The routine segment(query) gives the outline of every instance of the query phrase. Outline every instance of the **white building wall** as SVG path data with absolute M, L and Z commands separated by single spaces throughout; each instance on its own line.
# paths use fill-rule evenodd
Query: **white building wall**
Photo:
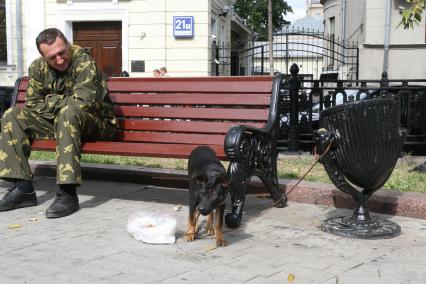
M 386 9 L 387 1 L 376 1 L 368 0 L 366 7 L 366 13 L 365 44 L 384 44 Z M 404 30 L 402 27 L 396 28 L 401 19 L 398 7 L 395 5 L 396 1 L 392 1 L 391 29 L 390 44 L 425 44 L 425 20 L 423 15 L 421 23 L 413 29 L 409 30 Z
M 366 12 L 365 14 L 366 8 L 366 0 L 358 0 L 356 1 L 346 1 L 346 11 L 345 30 L 344 36 L 345 42 L 354 43 L 360 43 L 364 42 L 364 32 L 366 24 Z
M 230 43 L 230 14 L 226 17 L 219 17 L 223 7 L 232 5 L 235 0 L 98 0 L 22 0 L 22 16 L 21 37 L 23 49 L 22 54 L 22 65 L 23 75 L 27 74 L 28 65 L 39 55 L 35 45 L 35 38 L 44 28 L 59 27 L 72 43 L 72 23 L 78 21 L 122 21 L 122 70 L 128 71 L 132 77 L 151 77 L 153 70 L 166 65 L 170 76 L 209 76 L 211 71 L 212 52 L 211 47 L 211 17 L 215 18 L 217 22 L 219 37 Z M 16 0 L 6 0 L 10 7 L 7 11 L 12 15 L 8 18 L 10 33 L 10 39 L 9 44 L 11 49 L 9 66 L 0 66 L 0 81 L 2 86 L 12 86 L 18 76 L 17 65 L 16 10 Z M 186 39 L 178 39 L 173 36 L 173 16 L 194 16 L 194 38 Z M 145 72 L 131 72 L 131 60 L 145 60 Z
M 25 12 L 28 16 L 24 19 L 27 22 L 26 27 L 23 31 L 25 36 L 25 47 L 24 62 L 25 70 L 27 70 L 32 61 L 39 57 L 40 55 L 36 47 L 35 40 L 37 36 L 46 26 L 45 7 L 46 9 L 45 0 L 26 0 L 26 8 Z
M 359 79 L 379 79 L 383 71 L 385 26 L 387 1 L 367 0 L 360 0 L 356 1 L 346 1 L 346 39 L 358 41 L 359 51 Z M 396 28 L 401 19 L 401 16 L 398 7 L 401 3 L 407 5 L 404 1 L 392 0 L 392 6 L 390 36 L 389 60 L 388 75 L 389 79 L 422 79 L 426 78 L 426 68 L 424 63 L 426 58 L 426 30 L 425 13 L 423 13 L 421 23 L 412 30 L 404 30 L 402 27 Z M 328 19 L 332 16 L 336 16 L 336 34 L 341 34 L 341 0 L 324 0 L 325 31 L 329 33 L 329 26 Z
M 391 79 L 422 79 L 426 78 L 426 68 L 418 62 L 425 62 L 426 58 L 425 29 L 425 20 L 423 15 L 421 23 L 412 30 L 404 30 L 402 27 L 396 28 L 401 19 L 398 7 L 394 6 L 398 2 L 392 1 L 391 25 L 389 58 L 388 77 Z M 381 76 L 383 69 L 386 8 L 387 1 L 374 1 L 368 0 L 366 7 L 366 15 L 365 38 L 362 49 L 360 51 L 360 69 L 363 79 L 376 78 Z
M 210 63 L 214 61 L 214 58 L 212 58 L 212 44 L 214 40 L 220 45 L 226 44 L 225 46 L 231 42 L 231 20 L 232 14 L 231 5 L 236 1 L 224 0 L 209 0 L 210 3 L 209 8 L 210 19 L 209 20 L 209 30 L 208 41 L 209 45 L 208 56 Z M 222 60 L 219 71 L 219 74 L 230 74 L 230 66 L 225 63 L 230 63 Z M 222 58 L 230 58 L 231 52 L 230 48 L 222 50 L 219 56 Z M 216 34 L 212 38 L 212 19 L 214 19 L 216 23 Z M 209 64 L 209 75 L 214 71 L 211 70 L 212 64 Z M 226 15 L 223 15 L 225 8 L 230 9 Z
M 388 79 L 426 79 L 426 65 L 422 63 L 426 61 L 426 47 L 419 48 L 415 47 L 410 48 L 406 47 L 392 47 L 389 52 L 389 56 Z M 360 47 L 359 78 L 369 80 L 381 78 L 383 70 L 383 46 L 381 45 L 377 47 Z
M 6 8 L 7 22 L 8 56 L 8 61 L 6 66 L 0 66 L 0 86 L 13 86 L 18 75 L 18 65 L 17 58 L 18 50 L 17 37 L 16 4 L 16 0 L 6 0 Z M 26 14 L 26 0 L 21 0 L 22 18 L 21 27 L 21 31 L 26 29 L 26 22 L 25 18 Z M 25 33 L 21 32 L 20 40 L 22 41 L 22 45 L 23 49 L 25 50 L 26 45 L 23 43 L 25 40 Z M 25 57 L 22 58 L 25 67 Z M 26 70 L 26 68 L 23 67 L 24 75 Z
M 206 53 L 208 46 L 205 38 L 208 36 L 208 1 L 188 0 L 184 1 L 164 0 L 134 0 L 132 1 L 105 1 L 109 4 L 92 3 L 81 1 L 70 5 L 66 3 L 59 4 L 51 3 L 47 18 L 47 26 L 52 26 L 61 22 L 67 36 L 72 40 L 72 29 L 71 22 L 76 21 L 109 21 L 113 20 L 122 21 L 122 70 L 128 71 L 132 77 L 151 77 L 153 70 L 166 65 L 170 76 L 207 76 L 208 68 Z M 173 16 L 194 16 L 194 27 L 195 35 L 193 39 L 174 39 L 173 34 Z M 145 72 L 131 73 L 131 60 L 145 60 Z

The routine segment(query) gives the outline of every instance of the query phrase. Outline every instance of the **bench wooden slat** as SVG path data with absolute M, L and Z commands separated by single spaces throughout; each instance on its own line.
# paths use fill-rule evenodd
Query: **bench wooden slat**
M 245 93 L 270 92 L 272 84 L 272 77 L 267 76 L 249 77 L 241 77 L 235 76 L 233 77 L 216 77 L 166 78 L 110 78 L 108 81 L 108 88 L 113 92 L 117 91 L 128 92 L 139 92 L 142 90 L 145 92 L 172 92 L 176 93 L 187 92 L 224 93 L 228 92 L 237 93 Z M 246 82 L 251 82 L 247 84 Z
M 111 92 L 117 91 L 130 92 L 141 92 L 142 89 L 145 92 L 204 92 L 208 93 L 215 92 L 219 93 L 221 92 L 246 93 L 257 92 L 270 92 L 272 84 L 272 77 L 268 76 L 258 76 L 244 77 L 235 76 L 231 77 L 196 77 L 164 78 L 121 78 L 117 77 L 108 79 L 108 86 Z M 18 88 L 21 91 L 25 91 L 28 84 L 28 79 L 24 78 Z
M 268 111 L 267 109 L 230 109 L 208 108 L 194 108 L 154 107 L 115 106 L 114 111 L 118 116 L 145 117 L 168 118 L 195 119 L 212 120 L 216 119 L 221 120 L 250 120 L 254 121 L 265 120 L 267 119 Z
M 225 136 L 224 134 L 196 134 L 178 133 L 156 132 L 151 132 L 139 131 L 137 132 L 125 131 L 116 132 L 115 141 L 132 142 L 145 142 L 166 143 L 193 144 L 197 144 L 201 145 L 210 144 L 223 145 Z
M 18 90 L 21 91 L 25 92 L 27 88 L 28 84 L 28 77 L 24 77 L 20 84 L 19 83 Z
M 260 93 L 256 93 L 252 94 L 248 93 L 242 94 L 171 94 L 145 94 L 140 93 L 136 94 L 116 93 L 110 93 L 111 102 L 119 104 L 131 104 L 162 105 L 166 104 L 171 105 L 218 105 L 218 101 L 222 105 L 236 105 L 269 106 L 270 100 L 270 94 Z M 25 102 L 25 92 L 19 92 L 17 99 L 17 102 Z
M 186 121 L 164 120 L 141 120 L 123 119 L 119 119 L 120 129 L 133 130 L 161 131 L 168 132 L 184 132 L 207 133 L 212 133 L 225 134 L 236 123 L 230 122 L 216 122 L 194 121 Z M 264 126 L 264 123 L 245 123 L 248 125 L 259 128 Z
M 187 107 L 189 108 L 160 107 L 128 106 L 118 106 L 117 104 L 114 108 L 115 115 L 119 117 L 124 116 L 128 117 L 165 118 L 190 119 L 231 120 L 236 121 L 263 121 L 267 121 L 268 109 L 229 109 L 207 108 L 195 108 Z M 24 102 L 17 102 L 15 106 L 24 107 Z
M 234 94 L 230 93 L 218 94 L 212 94 L 196 93 L 192 94 L 182 93 L 173 94 L 169 93 L 159 94 L 142 93 L 137 94 L 111 93 L 110 95 L 112 102 L 122 104 L 145 104 L 150 105 L 154 104 L 159 105 L 163 104 L 174 105 L 218 105 L 219 101 L 221 105 L 264 105 L 269 106 L 270 100 L 270 94 L 266 93 L 248 93 Z
M 108 141 L 97 141 L 93 142 L 84 142 L 82 146 L 83 153 L 98 154 L 132 156 L 159 157 L 182 158 L 188 158 L 192 150 L 200 144 L 169 144 L 147 143 L 135 143 L 127 142 L 129 143 Z M 55 151 L 56 147 L 56 140 L 35 140 L 32 145 L 32 150 Z M 223 147 L 223 145 L 207 145 L 214 150 L 219 158 L 223 160 L 226 159 Z
M 24 102 L 25 100 L 25 91 L 20 91 L 18 94 L 17 98 L 17 102 Z

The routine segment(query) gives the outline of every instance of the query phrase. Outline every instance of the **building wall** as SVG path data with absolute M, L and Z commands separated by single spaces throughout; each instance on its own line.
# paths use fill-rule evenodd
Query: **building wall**
M 387 1 L 367 0 L 360 0 L 358 1 L 346 1 L 346 25 L 345 34 L 347 39 L 357 41 L 359 48 L 359 79 L 379 79 L 383 71 L 385 28 Z M 418 64 L 426 60 L 425 27 L 426 25 L 424 12 L 421 23 L 412 30 L 405 30 L 397 26 L 401 19 L 400 11 L 398 6 L 403 5 L 407 6 L 407 2 L 400 0 L 392 0 L 392 6 L 390 36 L 388 76 L 391 79 L 422 79 L 426 78 L 426 69 L 424 64 Z M 330 29 L 328 19 L 334 15 L 336 18 L 336 34 L 342 34 L 341 29 L 341 8 L 342 0 L 324 0 L 324 7 L 325 29 L 326 34 Z
M 202 1 L 190 0 L 183 1 L 163 0 L 138 0 L 113 2 L 108 0 L 109 5 L 87 2 L 77 2 L 70 6 L 66 3 L 58 3 L 54 0 L 50 0 L 47 10 L 47 26 L 53 26 L 57 24 L 63 27 L 68 37 L 72 38 L 71 33 L 71 21 L 88 21 L 119 20 L 123 22 L 122 35 L 122 54 L 123 61 L 122 70 L 128 71 L 130 75 L 139 77 L 152 76 L 152 70 L 166 66 L 171 76 L 206 76 L 208 72 L 208 41 L 209 28 L 208 21 L 209 4 L 207 0 Z M 194 39 L 175 39 L 173 35 L 173 16 L 194 16 Z M 131 60 L 145 60 L 145 73 L 131 73 Z
M 12 86 L 18 76 L 18 66 L 22 66 L 22 71 L 20 75 L 26 75 L 28 67 L 33 60 L 39 56 L 35 43 L 35 39 L 39 32 L 46 28 L 57 27 L 62 30 L 69 40 L 72 41 L 72 22 L 85 21 L 122 21 L 122 70 L 128 71 L 132 77 L 151 77 L 153 70 L 166 65 L 170 76 L 209 76 L 211 71 L 212 51 L 211 26 L 212 18 L 216 19 L 218 27 L 216 36 L 230 42 L 231 19 L 230 14 L 225 17 L 218 17 L 224 7 L 232 5 L 236 0 L 96 0 L 22 0 L 21 19 L 22 64 L 18 64 L 16 14 L 16 0 L 6 0 L 10 8 L 10 47 L 12 51 L 10 65 L 6 66 L 0 66 L 0 85 Z M 194 16 L 194 37 L 186 39 L 175 38 L 173 34 L 173 16 Z M 131 60 L 145 60 L 145 72 L 131 72 Z
M 341 36 L 342 40 L 344 38 L 345 42 L 354 43 L 359 43 L 364 42 L 364 33 L 366 25 L 366 0 L 358 0 L 356 1 L 346 1 L 346 10 L 345 30 L 344 35 Z
M 309 3 L 307 3 L 307 15 L 312 17 L 318 19 L 322 18 L 323 14 L 323 5 L 317 1 L 309 1 Z
M 425 62 L 426 58 L 425 29 L 425 20 L 423 15 L 421 23 L 412 30 L 405 30 L 402 28 L 396 28 L 401 19 L 400 11 L 396 5 L 403 1 L 392 1 L 391 27 L 390 38 L 389 60 L 388 75 L 390 79 L 422 79 L 426 78 L 426 69 L 423 64 L 419 64 L 419 62 Z M 387 1 L 373 1 L 369 0 L 366 4 L 366 16 L 365 39 L 361 50 L 360 70 L 362 70 L 363 77 L 368 78 L 380 76 L 383 70 L 385 30 L 386 8 Z
M 16 8 L 16 4 L 15 0 L 5 0 L 6 6 L 7 32 L 8 48 L 8 61 L 6 66 L 0 66 L 0 86 L 13 86 L 15 81 L 18 76 L 17 51 L 17 33 Z M 24 14 L 25 8 L 26 1 L 21 1 L 23 2 L 21 6 Z M 25 29 L 26 22 L 23 15 L 22 20 L 23 22 L 21 26 Z M 19 37 L 22 41 L 23 36 Z
M 210 0 L 210 12 L 209 10 L 211 16 L 209 20 L 209 38 L 208 36 L 209 49 L 208 54 L 210 63 L 215 62 L 211 55 L 213 54 L 212 46 L 214 40 L 219 45 L 230 43 L 231 41 L 231 24 L 232 10 L 228 10 L 227 14 L 223 15 L 224 11 L 225 13 L 224 7 L 230 7 L 236 1 L 218 0 Z M 226 64 L 219 64 L 219 74 L 229 74 L 230 70 L 230 66 Z M 230 49 L 228 50 L 222 50 L 220 56 L 222 58 L 228 58 L 230 55 Z M 209 65 L 209 74 L 213 74 L 215 72 L 212 69 L 215 63 Z
M 366 17 L 365 40 L 364 44 L 384 44 L 385 30 L 386 9 L 387 1 L 376 1 L 368 0 L 366 4 Z M 392 0 L 392 4 L 391 27 L 390 44 L 425 44 L 425 20 L 423 15 L 421 24 L 411 30 L 404 30 L 402 27 L 396 28 L 401 19 L 401 16 L 398 8 L 395 4 L 404 2 Z
M 426 79 L 426 65 L 422 63 L 426 61 L 426 48 L 394 48 L 396 47 L 390 49 L 389 54 L 389 62 L 388 75 L 389 79 Z M 383 46 L 381 45 L 377 47 L 360 47 L 359 78 L 368 80 L 375 79 L 380 79 L 383 71 Z

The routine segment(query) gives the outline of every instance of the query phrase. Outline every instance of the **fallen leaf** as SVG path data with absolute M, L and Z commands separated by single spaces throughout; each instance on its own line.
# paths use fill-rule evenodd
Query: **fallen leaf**
M 39 221 L 39 218 L 35 217 L 31 218 L 27 221 L 33 221 L 31 222 Z
M 291 283 L 292 282 L 294 281 L 295 277 L 295 275 L 293 274 L 289 274 L 287 278 L 287 281 Z
M 207 247 L 206 251 L 210 251 L 215 249 L 218 247 L 216 245 L 212 245 L 212 246 Z
M 23 227 L 19 224 L 13 224 L 9 226 L 8 229 L 15 229 Z

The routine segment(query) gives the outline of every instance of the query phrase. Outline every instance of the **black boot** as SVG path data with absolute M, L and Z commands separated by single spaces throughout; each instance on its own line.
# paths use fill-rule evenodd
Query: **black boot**
M 7 193 L 3 197 L 0 201 L 0 211 L 6 211 L 25 207 L 36 206 L 38 205 L 36 195 L 33 188 L 31 181 L 17 180 L 13 188 L 9 189 Z
M 45 218 L 58 218 L 67 216 L 79 210 L 79 202 L 78 197 L 76 193 L 76 185 L 60 185 L 60 187 L 56 194 L 56 198 L 46 211 Z

